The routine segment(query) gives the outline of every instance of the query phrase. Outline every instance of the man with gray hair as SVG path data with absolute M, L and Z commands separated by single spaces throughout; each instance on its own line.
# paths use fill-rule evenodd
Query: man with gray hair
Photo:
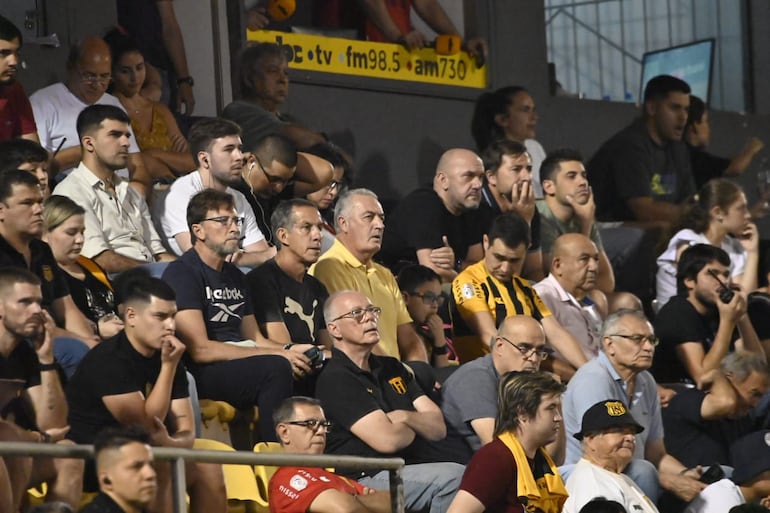
M 311 351 L 316 357 L 310 359 L 318 368 L 330 355 L 331 344 L 323 317 L 323 305 L 329 295 L 325 286 L 316 278 L 307 273 L 307 269 L 319 259 L 321 251 L 322 227 L 323 223 L 319 211 L 313 203 L 304 199 L 290 199 L 278 204 L 271 217 L 274 240 L 278 249 L 276 256 L 248 273 L 246 278 L 250 290 L 256 318 L 270 339 L 286 344 L 313 344 L 323 351 Z M 307 380 L 295 381 L 295 393 L 298 385 L 307 384 Z M 312 395 L 312 389 L 303 388 L 302 393 Z
M 439 441 L 445 437 L 446 429 L 440 409 L 425 393 L 405 367 L 395 358 L 371 354 L 379 341 L 380 317 L 384 310 L 359 291 L 343 290 L 331 295 L 324 308 L 328 332 L 333 341 L 332 357 L 318 378 L 315 395 L 322 403 L 329 419 L 337 426 L 328 435 L 326 453 L 369 457 L 402 457 L 406 463 L 403 471 L 405 507 L 411 511 L 430 509 L 430 513 L 444 513 L 455 495 L 463 472 L 463 465 L 446 462 Z M 384 490 L 390 486 L 387 471 L 357 471 L 337 468 L 340 474 L 355 478 L 363 485 Z
M 350 190 L 340 196 L 335 207 L 334 215 L 337 238 L 332 246 L 309 271 L 320 280 L 331 293 L 343 290 L 357 290 L 363 292 L 375 303 L 383 309 L 380 342 L 374 350 L 376 354 L 392 356 L 405 361 L 427 361 L 427 352 L 414 329 L 399 287 L 392 273 L 385 267 L 373 261 L 373 256 L 380 251 L 384 232 L 384 213 L 376 194 L 367 189 L 360 188 Z
M 581 431 L 581 422 L 584 414 L 591 406 L 609 397 L 619 398 L 644 430 L 636 435 L 634 458 L 623 472 L 633 479 L 655 503 L 660 495 L 660 486 L 686 501 L 692 500 L 706 485 L 698 481 L 700 470 L 689 469 L 667 452 L 664 444 L 660 402 L 655 381 L 649 371 L 658 341 L 651 325 L 642 312 L 634 310 L 620 310 L 608 316 L 602 327 L 601 338 L 601 350 L 598 356 L 578 369 L 570 382 L 563 400 L 564 423 L 567 439 L 566 465 L 578 463 L 582 453 L 579 442 L 572 436 Z M 563 476 L 572 469 L 564 467 Z
M 761 421 L 748 414 L 770 389 L 770 370 L 764 357 L 756 353 L 744 351 L 737 351 L 728 354 L 721 362 L 720 368 L 705 373 L 699 384 L 699 389 L 691 388 L 680 390 L 662 412 L 662 416 L 669 452 L 688 467 L 707 466 L 715 463 L 735 467 L 730 455 L 730 445 L 741 437 L 761 428 Z

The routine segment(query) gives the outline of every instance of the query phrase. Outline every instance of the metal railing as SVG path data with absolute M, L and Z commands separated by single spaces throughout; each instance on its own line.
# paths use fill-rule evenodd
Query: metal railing
M 209 463 L 280 466 L 295 466 L 347 468 L 359 470 L 389 470 L 391 502 L 391 508 L 394 513 L 404 513 L 403 477 L 402 472 L 405 462 L 400 458 L 367 458 L 352 456 L 308 455 L 301 454 L 259 453 L 240 451 L 220 451 L 212 450 L 153 447 L 154 459 L 172 462 L 172 480 L 174 509 L 174 513 L 184 513 L 186 509 L 186 490 L 185 461 L 196 461 Z M 58 458 L 70 458 L 89 459 L 93 457 L 93 445 L 68 445 L 13 442 L 0 442 L 0 456 L 42 456 Z

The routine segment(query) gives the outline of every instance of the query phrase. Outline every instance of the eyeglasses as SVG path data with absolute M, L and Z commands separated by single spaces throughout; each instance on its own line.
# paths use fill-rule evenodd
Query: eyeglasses
M 224 227 L 228 227 L 232 224 L 234 224 L 238 227 L 242 226 L 244 222 L 245 217 L 231 216 L 220 216 L 208 218 L 201 220 L 201 222 L 210 221 L 218 223 Z
M 354 319 L 358 324 L 363 323 L 365 319 L 367 314 L 371 314 L 373 317 L 378 318 L 382 311 L 382 308 L 374 306 L 370 306 L 365 308 L 357 308 L 337 317 L 337 318 L 330 320 L 333 322 L 345 318 L 349 318 Z
M 425 305 L 429 305 L 435 304 L 439 307 L 443 305 L 445 301 L 445 297 L 441 294 L 437 295 L 430 292 L 419 294 L 415 292 L 409 292 L 409 294 L 414 296 L 420 298 Z
M 260 169 L 267 179 L 270 185 L 274 185 L 275 186 L 280 185 L 285 187 L 287 185 L 293 180 L 293 175 L 291 178 L 285 179 L 282 177 L 268 173 L 257 157 L 255 156 L 256 161 Z
M 90 72 L 84 72 L 80 71 L 79 74 L 81 81 L 90 84 L 104 84 L 108 83 L 113 79 L 111 74 L 98 75 L 94 73 Z
M 646 341 L 650 343 L 654 347 L 658 346 L 660 342 L 659 338 L 653 335 L 649 335 L 635 334 L 631 335 L 619 334 L 608 334 L 607 337 L 620 337 L 632 341 L 635 345 L 640 346 Z
M 295 425 L 305 427 L 315 431 L 322 427 L 328 431 L 332 427 L 332 422 L 327 420 L 319 419 L 308 419 L 304 420 L 285 421 L 286 424 Z
M 498 338 L 502 339 L 518 350 L 525 359 L 537 355 L 541 360 L 545 360 L 553 354 L 553 350 L 544 346 L 537 346 L 525 342 L 517 344 L 514 343 L 505 337 L 498 335 Z

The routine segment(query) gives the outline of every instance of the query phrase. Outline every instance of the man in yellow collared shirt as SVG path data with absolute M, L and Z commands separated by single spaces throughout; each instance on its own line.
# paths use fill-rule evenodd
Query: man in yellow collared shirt
M 453 280 L 452 290 L 454 303 L 454 315 L 455 335 L 454 346 L 462 362 L 472 360 L 489 352 L 489 343 L 495 335 L 497 328 L 506 317 L 513 315 L 530 315 L 542 324 L 548 343 L 562 354 L 567 364 L 554 368 L 563 377 L 569 377 L 573 371 L 587 361 L 576 339 L 559 324 L 528 282 L 519 276 L 530 240 L 529 227 L 525 220 L 513 211 L 496 217 L 488 233 L 483 237 L 484 259 L 468 267 Z
M 373 261 L 373 257 L 380 250 L 384 229 L 384 213 L 376 195 L 369 190 L 360 188 L 348 191 L 339 198 L 334 211 L 337 238 L 332 246 L 310 270 L 311 274 L 320 280 L 331 294 L 341 290 L 357 290 L 366 295 L 374 304 L 382 309 L 379 326 L 381 338 L 373 353 L 395 357 L 405 361 L 427 361 L 427 353 L 414 329 L 397 283 L 392 273 L 385 267 Z

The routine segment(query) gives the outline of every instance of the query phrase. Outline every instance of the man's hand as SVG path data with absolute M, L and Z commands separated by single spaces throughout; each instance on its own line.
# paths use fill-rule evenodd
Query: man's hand
M 488 46 L 487 41 L 483 38 L 476 37 L 468 39 L 464 43 L 465 49 L 473 56 L 480 68 L 486 61 L 488 56 Z
M 270 20 L 267 16 L 266 8 L 262 7 L 255 7 L 250 9 L 246 13 L 246 25 L 248 30 L 255 31 L 264 29 L 270 22 Z
M 149 432 L 150 437 L 151 445 L 160 447 L 167 446 L 170 438 L 169 434 L 165 425 L 158 417 L 153 417 L 153 423 Z
M 442 318 L 437 314 L 433 313 L 425 321 L 429 331 L 432 336 L 434 340 L 434 346 L 443 346 L 445 342 L 444 322 Z M 438 345 L 437 342 L 442 342 Z
M 410 51 L 423 48 L 426 44 L 426 40 L 423 34 L 416 30 L 413 30 L 408 33 L 401 36 L 397 41 L 397 42 L 402 44 L 406 46 Z
M 694 477 L 695 469 L 690 469 L 683 475 L 669 474 L 666 478 L 666 489 L 673 493 L 686 502 L 693 500 L 707 485 Z
M 720 319 L 724 319 L 734 324 L 746 313 L 747 309 L 746 299 L 745 301 L 743 294 L 736 292 L 729 303 L 722 302 L 720 298 L 717 298 L 716 303 Z
M 574 195 L 567 195 L 566 198 L 573 210 L 583 229 L 584 233 L 589 232 L 595 221 L 595 212 L 596 208 L 592 190 L 589 186 L 589 194 L 587 202 L 582 205 L 578 203 Z
M 176 367 L 186 349 L 184 344 L 177 338 L 175 336 L 169 335 L 162 340 L 161 345 L 161 364 L 168 364 Z
M 312 372 L 312 368 L 309 359 L 303 353 L 311 347 L 313 346 L 309 344 L 295 344 L 289 349 L 283 350 L 281 354 L 283 356 L 291 363 L 293 375 L 298 379 L 302 378 Z
M 47 310 L 42 310 L 40 314 L 39 313 L 42 322 L 35 345 L 35 351 L 41 364 L 49 364 L 54 362 L 53 349 L 53 334 L 56 327 L 55 322 Z
M 184 114 L 188 116 L 192 115 L 195 105 L 195 100 L 192 87 L 189 83 L 183 82 L 177 85 L 176 111 Z M 181 108 L 182 103 L 185 107 L 183 112 Z
M 455 254 L 447 239 L 446 234 L 442 238 L 443 246 L 431 250 L 430 259 L 433 264 L 442 269 L 453 270 L 455 265 Z
M 50 443 L 56 443 L 64 439 L 66 435 L 70 430 L 70 426 L 68 425 L 63 427 L 57 428 L 53 428 L 43 431 L 48 437 Z M 42 434 L 40 436 L 39 442 L 42 443 L 44 442 L 44 438 Z
M 672 389 L 664 387 L 660 385 L 657 385 L 658 394 L 661 405 L 664 408 L 668 406 L 672 398 L 676 395 L 676 391 Z
M 534 216 L 535 208 L 534 188 L 530 180 L 526 180 L 515 184 L 512 189 L 510 206 L 512 210 L 516 212 L 530 224 Z

